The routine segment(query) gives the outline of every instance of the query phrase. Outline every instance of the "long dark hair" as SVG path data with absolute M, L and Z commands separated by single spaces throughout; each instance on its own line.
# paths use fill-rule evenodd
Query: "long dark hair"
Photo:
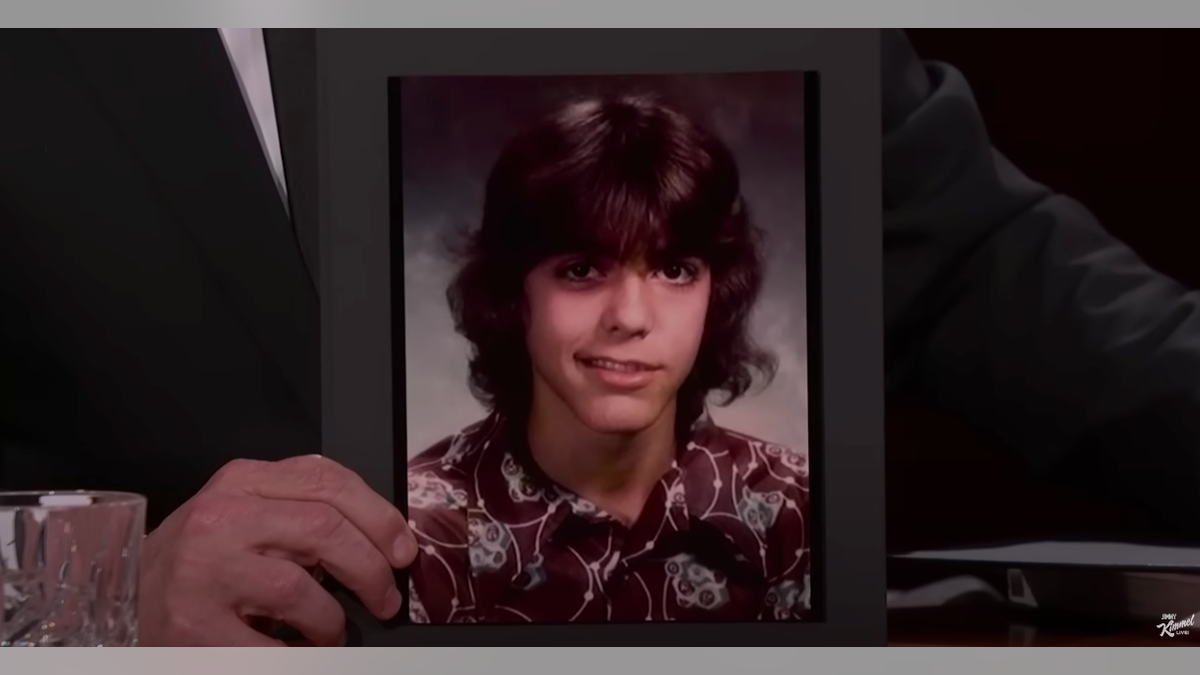
M 748 321 L 762 284 L 761 232 L 752 222 L 740 189 L 739 172 L 731 151 L 716 137 L 688 117 L 650 97 L 624 96 L 571 102 L 544 117 L 507 143 L 487 181 L 482 221 L 461 247 L 461 267 L 446 293 L 457 330 L 471 343 L 470 384 L 474 396 L 489 409 L 511 415 L 526 413 L 531 395 L 531 366 L 525 343 L 523 319 L 524 280 L 530 269 L 551 256 L 572 253 L 597 253 L 619 260 L 697 257 L 709 266 L 713 282 L 705 329 L 697 359 L 677 398 L 681 423 L 698 417 L 710 392 L 719 392 L 724 405 L 745 394 L 758 376 L 768 382 L 775 374 L 775 358 L 757 346 L 748 334 Z

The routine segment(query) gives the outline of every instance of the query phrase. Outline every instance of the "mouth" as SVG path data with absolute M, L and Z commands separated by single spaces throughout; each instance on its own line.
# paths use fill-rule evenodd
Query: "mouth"
M 657 373 L 662 367 L 643 362 L 613 359 L 605 357 L 585 356 L 577 356 L 577 361 L 592 380 L 606 389 L 628 392 L 640 390 L 652 384 L 658 377 Z
M 661 367 L 638 361 L 619 360 L 602 357 L 578 356 L 577 360 L 583 365 L 589 368 L 619 373 L 646 373 L 656 371 Z

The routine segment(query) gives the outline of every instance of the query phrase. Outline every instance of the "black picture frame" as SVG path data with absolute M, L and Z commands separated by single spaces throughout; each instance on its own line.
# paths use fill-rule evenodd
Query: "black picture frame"
M 403 260 L 390 236 L 394 219 L 389 136 L 389 79 L 399 76 L 609 74 L 802 70 L 816 74 L 805 79 L 806 122 L 817 129 L 806 138 L 810 427 L 812 490 L 814 621 L 777 623 L 651 623 L 587 625 L 408 625 L 402 620 L 382 624 L 345 599 L 355 642 L 370 646 L 545 645 L 598 646 L 785 645 L 873 646 L 886 644 L 884 515 L 881 141 L 878 31 L 865 29 L 713 30 L 508 30 L 318 30 L 318 198 L 321 232 L 323 453 L 362 475 L 377 492 L 395 501 L 406 462 L 395 462 L 394 438 L 404 438 L 404 351 L 393 357 L 393 333 L 403 332 L 403 313 L 391 311 Z

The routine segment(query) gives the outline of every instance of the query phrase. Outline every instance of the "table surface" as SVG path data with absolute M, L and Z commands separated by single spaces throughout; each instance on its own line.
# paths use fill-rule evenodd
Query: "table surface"
M 1039 647 L 1100 646 L 1157 647 L 1200 646 L 1200 629 L 1187 636 L 1166 637 L 1151 623 L 1137 624 L 1053 614 L 1035 611 L 998 606 L 956 606 L 888 611 L 888 646 L 1035 646 Z

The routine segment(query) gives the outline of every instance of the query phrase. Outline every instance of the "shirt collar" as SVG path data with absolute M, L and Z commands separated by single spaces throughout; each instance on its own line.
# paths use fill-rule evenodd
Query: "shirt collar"
M 566 523 L 608 523 L 615 520 L 593 503 L 554 482 L 534 462 L 522 427 L 495 413 L 485 420 L 480 438 L 482 446 L 475 499 L 479 508 L 485 505 L 492 516 L 503 522 L 513 524 L 541 517 L 550 512 L 538 538 L 544 543 L 556 537 Z M 689 427 L 688 436 L 679 445 L 675 459 L 654 490 L 641 516 L 628 535 L 635 542 L 652 542 L 667 533 L 687 531 L 698 520 L 705 522 L 713 491 L 721 486 L 714 485 L 715 471 L 711 449 L 721 433 L 705 410 Z

